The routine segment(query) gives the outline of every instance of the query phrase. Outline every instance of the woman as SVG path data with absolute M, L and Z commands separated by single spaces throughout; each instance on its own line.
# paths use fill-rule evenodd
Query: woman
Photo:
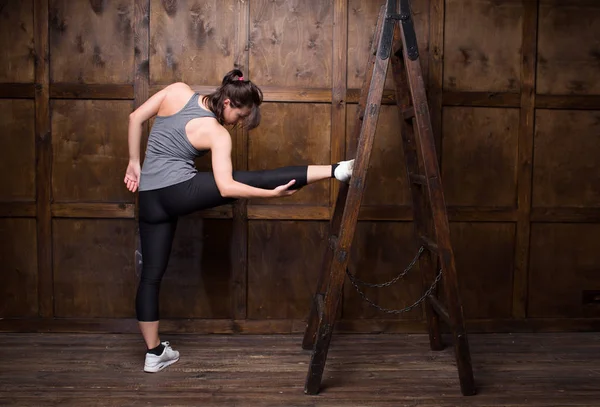
M 289 196 L 304 185 L 334 177 L 344 182 L 349 180 L 352 172 L 353 160 L 331 165 L 294 166 L 264 171 L 233 171 L 231 158 L 232 140 L 224 125 L 242 125 L 249 129 L 255 128 L 260 122 L 260 105 L 262 101 L 262 92 L 238 70 L 232 70 L 224 78 L 220 87 L 211 95 L 201 96 L 184 83 L 174 83 L 154 95 L 130 115 L 128 139 L 130 158 L 124 181 L 131 193 L 139 189 L 139 224 L 143 261 L 142 272 L 136 298 L 136 312 L 141 332 L 148 348 L 144 370 L 148 372 L 157 372 L 178 360 L 179 352 L 173 350 L 167 342 L 161 342 L 158 335 L 159 322 L 158 301 L 160 283 L 167 266 L 178 217 L 197 211 L 233 202 L 236 198 L 265 198 Z M 149 137 L 143 168 L 140 167 L 140 144 L 143 122 L 157 115 Z M 213 172 L 197 172 L 193 160 L 211 150 Z

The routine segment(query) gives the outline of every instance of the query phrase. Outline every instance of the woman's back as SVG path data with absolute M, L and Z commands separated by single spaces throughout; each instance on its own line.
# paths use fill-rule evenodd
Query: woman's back
M 171 115 L 167 116 L 157 115 L 149 136 L 147 148 L 140 179 L 140 191 L 154 190 L 183 182 L 193 177 L 197 171 L 194 164 L 195 158 L 206 153 L 206 151 L 199 151 L 191 144 L 186 133 L 186 126 L 190 120 L 203 117 L 216 117 L 213 113 L 200 107 L 198 93 L 194 93 L 182 109 Z

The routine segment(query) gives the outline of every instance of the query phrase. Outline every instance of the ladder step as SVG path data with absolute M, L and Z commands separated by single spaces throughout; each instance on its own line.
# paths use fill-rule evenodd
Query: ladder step
M 412 173 L 410 173 L 409 176 L 411 182 L 417 184 L 423 185 L 426 186 L 427 184 L 427 180 L 425 176 L 423 175 Z
M 450 327 L 454 330 L 454 325 L 449 315 L 449 313 L 445 307 L 436 297 L 431 294 L 427 296 L 427 298 L 435 311 L 448 325 Z
M 420 238 L 423 243 L 430 251 L 434 253 L 438 253 L 439 249 L 437 244 L 426 236 L 420 236 Z
M 403 110 L 402 113 L 404 120 L 408 121 L 415 117 L 415 113 L 413 105 L 408 108 Z

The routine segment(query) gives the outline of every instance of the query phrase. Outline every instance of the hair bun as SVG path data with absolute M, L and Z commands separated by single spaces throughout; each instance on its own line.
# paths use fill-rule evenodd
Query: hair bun
M 244 76 L 241 70 L 237 69 L 233 69 L 224 76 L 222 83 L 222 85 L 224 85 L 237 82 L 244 79 Z

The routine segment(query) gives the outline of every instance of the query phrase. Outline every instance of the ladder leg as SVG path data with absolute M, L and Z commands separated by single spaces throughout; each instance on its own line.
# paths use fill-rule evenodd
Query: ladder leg
M 443 275 L 443 282 L 447 304 L 447 315 L 450 322 L 454 337 L 454 346 L 462 395 L 475 395 L 475 388 L 471 360 L 460 297 L 458 293 L 458 284 L 453 252 L 450 239 L 450 234 L 442 185 L 428 107 L 419 59 L 409 60 L 404 50 L 404 60 L 415 113 L 420 149 L 435 232 L 435 238 Z M 406 37 L 402 31 L 403 48 L 407 49 Z
M 329 283 L 325 297 L 322 317 L 320 321 L 305 385 L 305 394 L 318 394 L 334 326 L 335 318 L 341 295 L 352 242 L 353 241 L 366 180 L 368 166 L 373 145 L 374 138 L 389 60 L 380 56 L 384 38 L 388 38 L 390 48 L 392 39 L 393 21 L 382 22 L 377 43 L 379 45 L 369 84 L 368 95 L 366 99 L 364 117 L 362 123 L 353 172 L 342 216 L 339 235 L 333 255 Z
M 338 193 L 332 218 L 330 224 L 330 229 L 328 246 L 322 262 L 321 269 L 317 285 L 317 290 L 312 303 L 307 325 L 303 339 L 302 348 L 309 351 L 314 345 L 317 329 L 319 322 L 319 311 L 318 307 L 320 295 L 322 301 L 328 282 L 329 272 L 331 268 L 334 247 L 339 233 L 343 209 L 345 205 L 348 188 L 348 184 L 342 184 Z M 382 28 L 383 21 L 385 17 L 385 7 L 382 6 L 379 13 L 372 43 L 371 49 L 366 67 L 366 73 L 361 88 L 361 94 L 356 113 L 356 121 L 359 125 L 354 126 L 354 131 L 350 138 L 349 150 L 349 156 L 355 156 L 356 150 L 356 143 L 359 139 L 362 126 L 360 124 L 363 121 L 370 80 L 373 74 L 373 70 L 378 46 L 378 41 Z
M 324 294 L 329 283 L 329 274 L 332 264 L 334 249 L 337 243 L 343 210 L 345 204 L 348 191 L 348 184 L 342 184 L 338 193 L 334 211 L 330 225 L 329 239 L 326 251 L 323 258 L 315 296 L 312 303 L 309 317 L 302 344 L 302 348 L 306 350 L 312 349 L 314 345 L 318 326 L 320 321 L 320 317 L 323 311 L 319 304 L 323 305 Z
M 392 67 L 396 93 L 396 99 L 399 110 L 399 116 L 407 174 L 413 202 L 413 220 L 417 242 L 423 236 L 432 236 L 431 214 L 426 197 L 425 185 L 414 182 L 411 176 L 422 173 L 419 165 L 417 143 L 412 125 L 406 123 L 410 120 L 412 124 L 415 109 L 411 106 L 410 91 L 407 80 L 407 75 L 403 60 L 400 27 L 396 25 L 394 33 L 394 45 L 393 49 L 398 51 L 392 56 Z M 439 317 L 429 302 L 425 301 L 423 305 L 425 310 L 431 350 L 441 350 L 445 347 L 442 342 Z M 419 259 L 419 266 L 422 276 L 424 288 L 429 287 L 434 280 L 435 276 L 436 256 L 429 248 Z

